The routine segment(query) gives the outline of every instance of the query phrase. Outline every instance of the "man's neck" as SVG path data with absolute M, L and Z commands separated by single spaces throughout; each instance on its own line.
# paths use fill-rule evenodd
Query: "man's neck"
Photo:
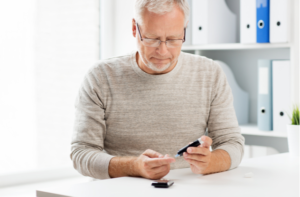
M 139 52 L 137 52 L 136 55 L 136 61 L 140 69 L 149 74 L 154 75 L 158 75 L 165 74 L 173 70 L 175 67 L 178 61 L 178 60 L 172 65 L 167 69 L 161 72 L 158 72 L 154 71 L 146 66 L 143 62 L 140 57 Z

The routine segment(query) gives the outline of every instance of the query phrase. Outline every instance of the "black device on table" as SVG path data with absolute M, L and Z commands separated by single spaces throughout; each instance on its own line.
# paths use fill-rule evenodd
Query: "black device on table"
M 152 183 L 152 187 L 153 186 L 156 188 L 167 188 L 171 187 L 174 183 L 174 181 L 168 180 L 156 180 Z

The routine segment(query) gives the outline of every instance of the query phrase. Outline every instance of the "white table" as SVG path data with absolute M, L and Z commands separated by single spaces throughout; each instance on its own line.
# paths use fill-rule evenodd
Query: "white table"
M 249 159 L 243 161 L 238 168 L 228 171 L 204 176 L 202 175 L 193 174 L 189 168 L 173 170 L 164 178 L 175 180 L 174 186 L 167 189 L 161 188 L 155 188 L 151 186 L 152 181 L 148 179 L 127 177 L 96 181 L 74 185 L 67 188 L 59 188 L 50 191 L 46 190 L 37 190 L 37 197 L 60 197 L 64 196 L 85 197 L 116 196 L 148 196 L 181 197 L 185 196 L 222 197 L 226 196 L 231 197 L 283 197 L 299 197 L 299 158 L 293 158 L 287 153 Z M 244 175 L 250 171 L 254 174 L 252 178 L 245 178 Z

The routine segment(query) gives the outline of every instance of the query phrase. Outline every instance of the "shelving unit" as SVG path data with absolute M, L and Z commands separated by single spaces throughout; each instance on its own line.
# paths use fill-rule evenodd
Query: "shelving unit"
M 182 51 L 204 56 L 216 60 L 224 61 L 231 69 L 238 83 L 245 91 L 249 93 L 250 99 L 250 110 L 249 125 L 240 125 L 242 134 L 246 140 L 246 145 L 253 145 L 273 147 L 280 152 L 287 152 L 287 135 L 285 131 L 280 132 L 270 131 L 260 131 L 257 127 L 256 123 L 257 109 L 257 59 L 290 59 L 291 65 L 291 82 L 290 80 L 291 88 L 291 103 L 299 103 L 299 97 L 300 99 L 299 91 L 300 87 L 299 82 L 299 55 L 300 57 L 299 48 L 299 0 L 292 0 L 291 20 L 290 39 L 290 43 L 269 43 L 243 44 L 239 43 L 213 44 L 183 46 Z
M 262 131 L 258 129 L 257 125 L 253 124 L 250 124 L 246 125 L 240 125 L 241 131 L 242 134 L 245 135 L 261 136 L 270 137 L 274 137 L 287 138 L 287 134 L 286 132 L 270 131 Z
M 269 44 L 271 43 L 261 44 L 250 44 L 232 43 L 227 44 L 213 44 L 209 45 L 189 46 L 183 46 L 182 50 L 186 52 L 195 53 L 195 54 L 205 56 L 214 60 L 219 60 L 225 62 L 231 69 L 238 83 L 242 89 L 249 93 L 250 99 L 250 108 L 251 113 L 249 122 L 253 127 L 247 127 L 247 135 L 253 134 L 259 136 L 263 135 L 263 133 L 258 132 L 259 130 L 252 125 L 256 124 L 257 108 L 257 59 L 291 59 L 291 64 L 292 70 L 299 70 L 299 65 L 295 62 L 299 62 L 299 56 L 295 55 L 300 51 L 295 49 L 295 44 L 289 43 Z M 299 73 L 294 72 L 291 81 L 292 90 L 294 93 L 294 98 L 292 102 L 296 101 L 299 91 L 294 84 L 296 80 L 293 79 L 299 79 Z M 281 136 L 276 134 L 275 134 L 275 136 Z
M 233 43 L 229 43 L 227 44 L 217 44 L 199 45 L 184 46 L 183 45 L 182 50 L 186 51 L 211 50 L 246 50 L 273 49 L 285 48 L 289 48 L 292 46 L 288 43 L 270 44 L 271 43 L 257 44 L 249 44 Z

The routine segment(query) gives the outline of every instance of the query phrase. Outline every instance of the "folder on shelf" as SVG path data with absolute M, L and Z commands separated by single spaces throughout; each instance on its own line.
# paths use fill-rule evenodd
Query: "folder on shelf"
M 284 43 L 289 41 L 289 32 L 290 26 L 289 22 L 290 20 L 288 16 L 289 16 L 290 4 L 290 0 L 270 0 L 270 42 L 273 43 Z
M 256 0 L 244 0 L 240 1 L 240 42 L 243 43 L 256 43 Z
M 273 107 L 272 100 L 272 60 L 258 60 L 258 101 L 257 110 L 258 114 L 257 118 L 258 128 L 261 130 L 268 131 L 272 131 L 273 129 L 273 118 L 272 105 Z
M 188 24 L 186 28 L 186 39 L 184 43 L 182 44 L 185 46 L 193 45 L 192 44 L 192 0 L 187 0 L 188 4 L 189 4 L 190 10 L 189 20 Z
M 220 43 L 235 43 L 237 39 L 236 38 L 236 15 L 230 11 L 225 1 L 226 0 L 192 0 L 192 37 L 193 35 L 192 42 L 193 45 L 207 44 Z
M 291 95 L 290 90 L 290 61 L 288 60 L 277 60 L 272 62 L 273 78 L 273 130 L 276 131 L 285 132 L 286 130 L 286 125 L 290 123 L 290 121 L 287 114 L 286 114 L 290 106 Z
M 270 41 L 269 37 L 270 27 L 269 28 L 270 17 L 269 12 L 270 14 L 270 0 L 256 0 L 256 12 L 257 30 L 257 43 L 269 43 Z

